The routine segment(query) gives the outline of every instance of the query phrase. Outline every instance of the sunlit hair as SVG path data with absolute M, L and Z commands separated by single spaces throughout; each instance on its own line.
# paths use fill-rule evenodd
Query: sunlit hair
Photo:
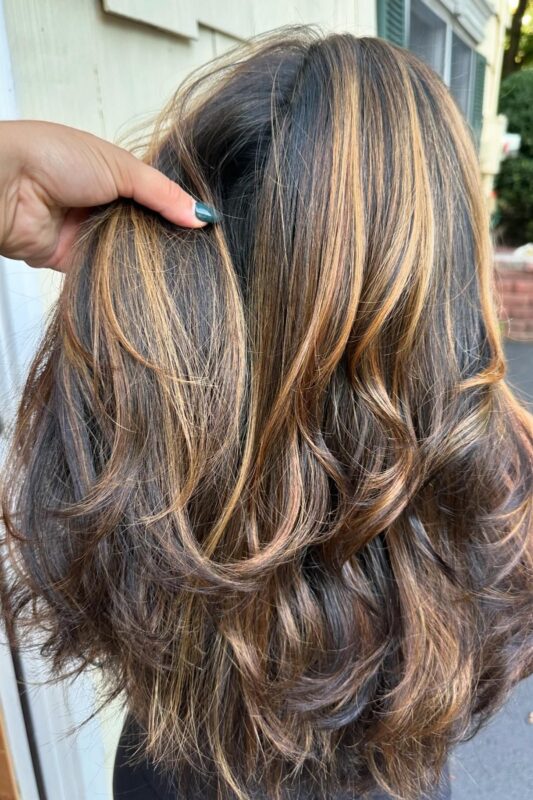
M 59 673 L 89 664 L 101 665 L 110 697 L 122 691 L 146 734 L 147 753 L 162 767 L 184 769 L 185 762 L 218 776 L 222 798 L 288 797 L 298 783 L 321 799 L 376 786 L 409 800 L 434 785 L 452 745 L 473 734 L 504 701 L 514 684 L 533 671 L 533 428 L 531 416 L 505 382 L 506 368 L 495 307 L 489 225 L 471 132 L 441 79 L 411 53 L 377 38 L 320 34 L 304 27 L 262 36 L 208 67 L 182 87 L 162 115 L 145 158 L 224 214 L 222 223 L 195 230 L 179 229 L 131 201 L 119 201 L 93 214 L 24 391 L 2 500 L 14 576 L 3 592 L 9 620 L 43 628 L 44 650 Z

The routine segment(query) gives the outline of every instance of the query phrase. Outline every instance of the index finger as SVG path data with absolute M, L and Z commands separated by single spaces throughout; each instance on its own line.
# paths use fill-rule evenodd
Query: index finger
M 198 202 L 180 186 L 155 168 L 140 160 L 127 151 L 117 148 L 121 162 L 116 179 L 117 190 L 120 196 L 130 197 L 139 203 L 157 212 L 171 222 L 181 226 L 196 228 L 202 227 L 208 223 L 218 222 L 221 216 L 209 205 Z

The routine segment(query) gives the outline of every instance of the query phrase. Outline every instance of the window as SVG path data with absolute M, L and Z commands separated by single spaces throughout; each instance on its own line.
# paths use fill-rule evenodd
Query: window
M 441 15 L 429 7 L 425 0 L 377 0 L 378 24 L 378 35 L 396 44 L 410 49 L 437 72 L 449 87 L 450 91 L 471 127 L 478 148 L 481 134 L 486 59 L 471 46 L 456 30 L 457 24 L 443 5 Z M 482 27 L 466 29 L 474 41 L 481 41 Z M 432 6 L 439 10 L 436 2 L 431 2 Z
M 417 55 L 434 69 L 440 76 L 444 77 L 446 46 L 446 22 L 429 9 L 419 0 L 414 0 L 411 4 L 408 47 Z
M 471 112 L 473 93 L 473 55 L 474 51 L 453 32 L 452 38 L 451 59 L 450 90 L 467 119 L 471 119 Z

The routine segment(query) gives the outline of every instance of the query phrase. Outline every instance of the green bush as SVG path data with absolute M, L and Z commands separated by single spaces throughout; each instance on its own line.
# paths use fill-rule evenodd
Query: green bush
M 517 246 L 529 242 L 533 242 L 533 159 L 521 155 L 504 160 L 501 165 L 499 174 L 496 179 L 496 187 L 498 198 L 499 224 L 504 242 L 510 246 Z
M 508 131 L 521 134 L 521 154 L 528 157 L 533 157 L 533 69 L 522 69 L 510 75 L 501 82 L 498 112 L 508 116 Z
M 498 112 L 506 114 L 508 121 L 508 131 L 520 134 L 521 144 L 519 156 L 502 161 L 495 185 L 498 197 L 496 218 L 498 232 L 501 236 L 503 243 L 510 246 L 516 246 L 533 241 L 533 69 L 529 68 L 514 72 L 501 82 Z

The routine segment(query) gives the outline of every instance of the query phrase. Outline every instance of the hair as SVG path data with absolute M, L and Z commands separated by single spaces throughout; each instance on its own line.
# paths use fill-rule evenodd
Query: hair
M 102 670 L 109 696 L 123 695 L 146 734 L 145 750 L 161 768 L 212 770 L 222 797 L 287 797 L 298 781 L 322 798 L 346 790 L 364 792 L 376 786 L 408 800 L 434 786 L 452 746 L 473 734 L 502 705 L 514 685 L 533 671 L 533 418 L 509 387 L 494 294 L 492 244 L 473 135 L 441 78 L 413 54 L 378 38 L 319 32 L 305 27 L 260 36 L 207 67 L 180 88 L 155 127 L 144 158 L 222 213 L 221 224 L 183 230 L 127 199 L 96 210 L 88 222 L 23 393 L 1 503 L 13 573 L 3 589 L 8 620 L 43 632 L 42 650 L 57 674 L 94 665 Z

